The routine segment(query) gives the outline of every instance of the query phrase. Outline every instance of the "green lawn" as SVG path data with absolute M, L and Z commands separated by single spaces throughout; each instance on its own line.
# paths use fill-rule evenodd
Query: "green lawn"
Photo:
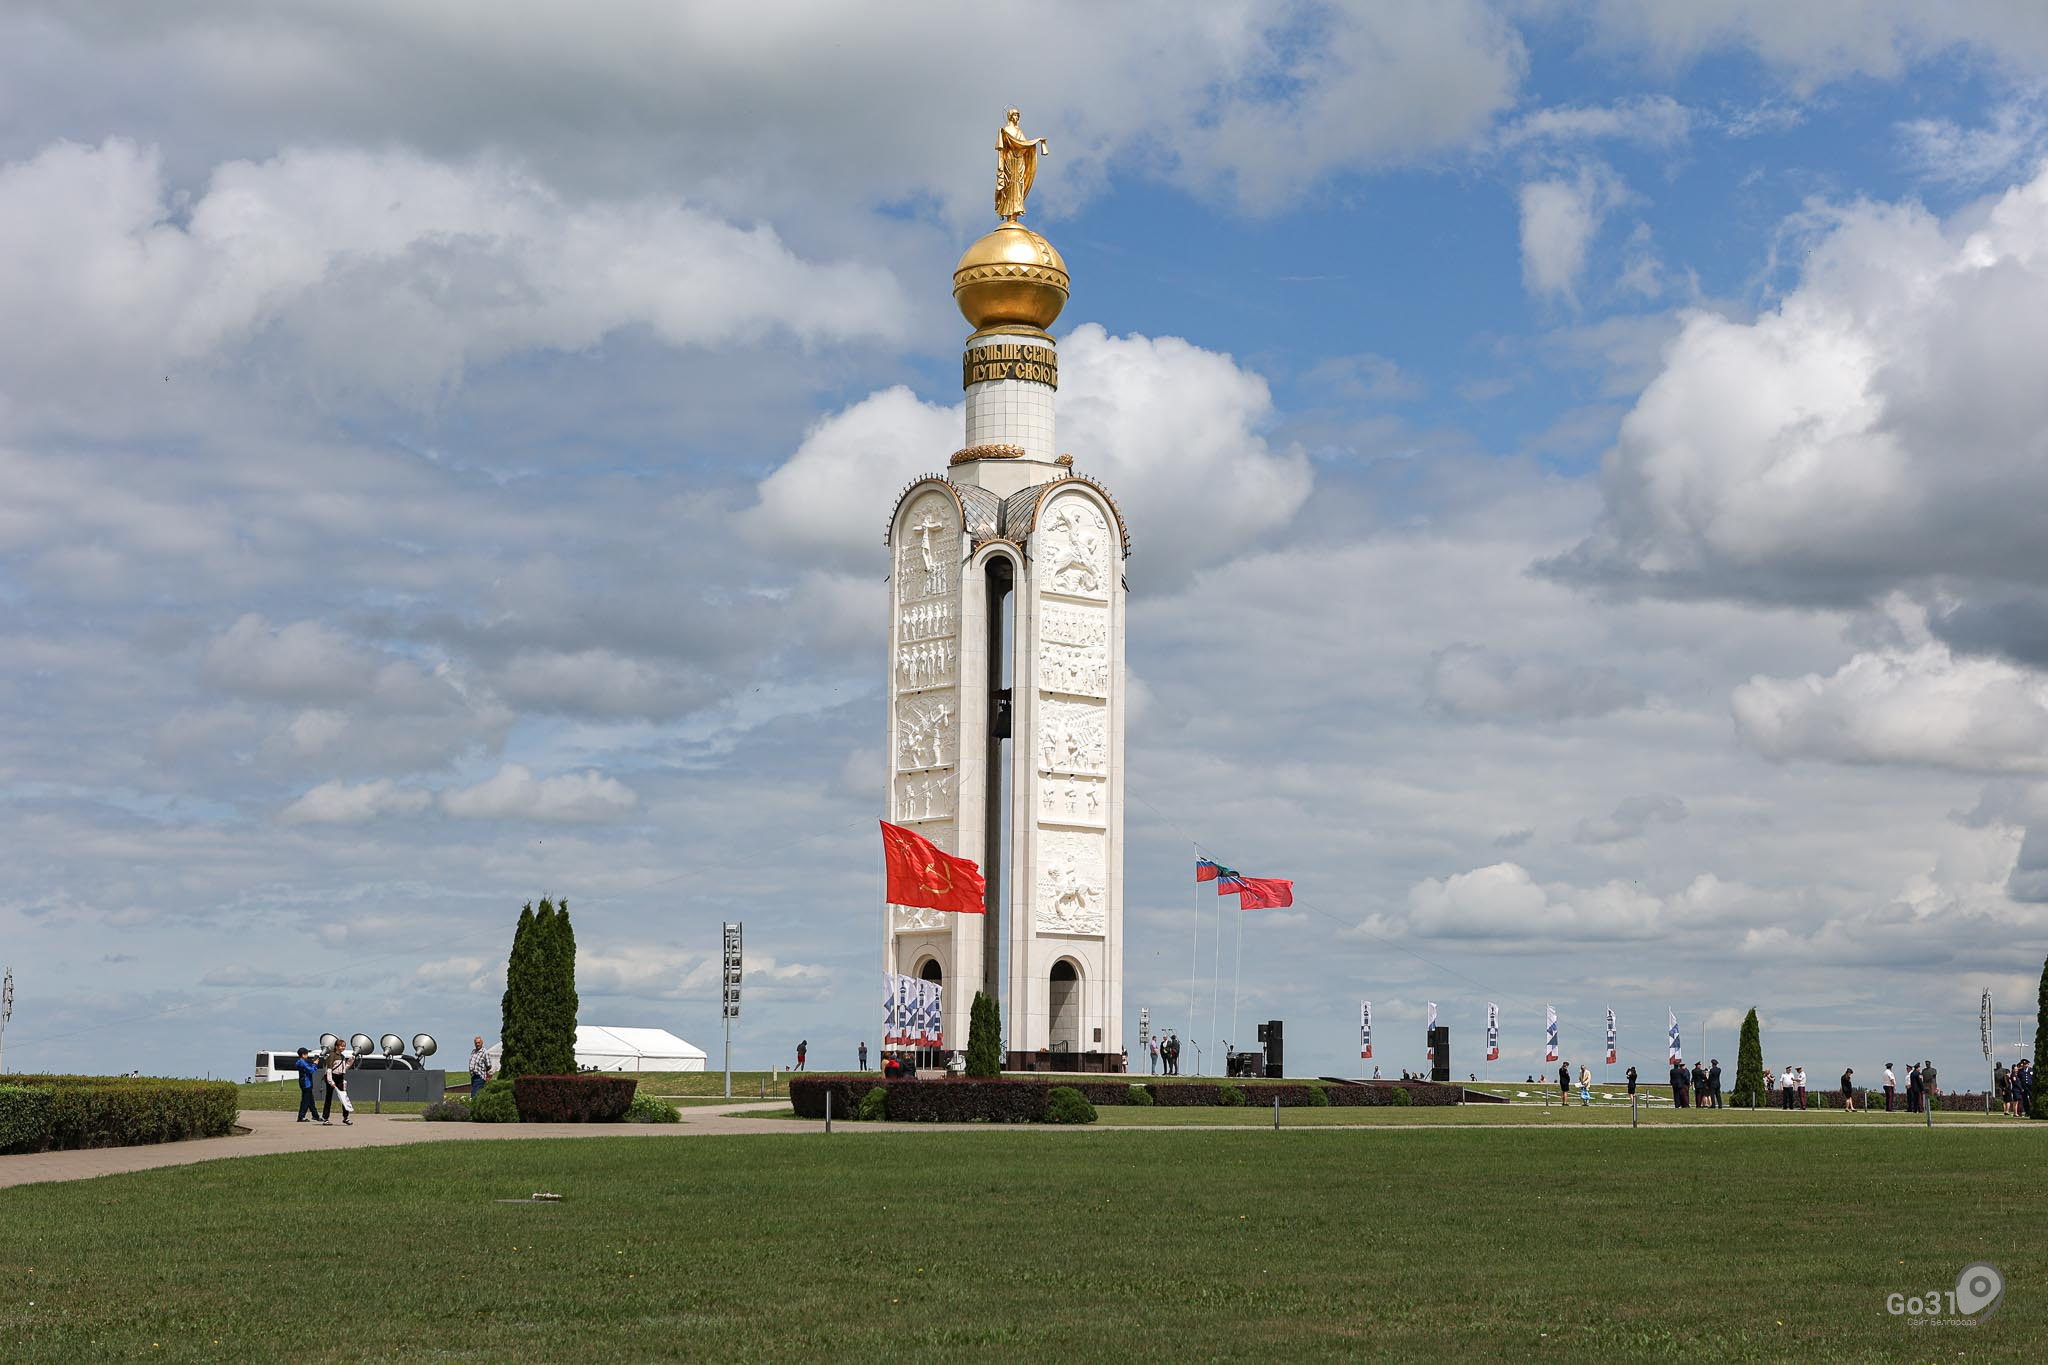
M 2037 1358 L 2048 1320 L 2048 1237 L 2035 1217 L 2048 1129 L 1898 1131 L 1662 1126 L 1659 1131 L 1219 1132 L 1022 1131 L 890 1134 L 847 1126 L 834 1134 L 429 1144 L 238 1160 L 0 1193 L 0 1357 L 28 1361 L 88 1357 L 362 1359 L 959 1359 L 1001 1351 L 1013 1359 L 1699 1359 Z M 1912 1327 L 1885 1312 L 1885 1294 L 1951 1287 L 1961 1266 L 1982 1258 L 2003 1269 L 2008 1300 L 1981 1328 Z M 497 1204 L 544 1188 L 566 1196 L 557 1205 Z M 352 1306 L 337 1317 L 316 1310 L 335 1284 Z

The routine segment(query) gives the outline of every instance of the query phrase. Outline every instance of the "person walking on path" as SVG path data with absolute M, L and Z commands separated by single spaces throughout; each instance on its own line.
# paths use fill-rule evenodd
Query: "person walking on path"
M 1909 1064 L 1906 1092 L 1907 1113 L 1920 1113 L 1924 1095 L 1922 1077 L 1919 1064 Z
M 1148 1040 L 1148 1048 L 1150 1071 L 1154 1075 L 1158 1074 L 1159 1058 L 1159 1043 L 1157 1037 Z
M 1718 1110 L 1723 1108 L 1722 1073 L 1717 1059 L 1711 1059 L 1707 1079 L 1712 1108 Z
M 314 1080 L 319 1068 L 311 1059 L 307 1048 L 301 1046 L 297 1051 L 296 1069 L 298 1073 L 301 1090 L 301 1099 L 298 1118 L 300 1122 L 320 1122 L 314 1095 Z
M 868 1068 L 868 1047 L 864 1040 L 859 1043 L 858 1054 L 858 1071 L 865 1072 Z
M 1582 1107 L 1590 1107 L 1590 1088 L 1592 1081 L 1589 1066 L 1582 1064 L 1579 1071 L 1578 1086 Z
M 1896 1092 L 1896 1080 L 1893 1064 L 1888 1061 L 1884 1064 L 1883 1079 L 1883 1089 L 1885 1097 L 1885 1107 L 1887 1113 L 1894 1112 L 1894 1108 Z
M 329 1122 L 336 1098 L 340 1098 L 344 1126 L 352 1126 L 353 1105 L 346 1088 L 346 1077 L 354 1058 L 338 1041 L 322 1060 L 327 1089 L 321 1117 L 323 1123 Z
M 1807 1108 L 1807 1078 L 1803 1066 L 1795 1068 L 1797 1096 L 1796 1108 L 1803 1111 Z
M 482 1036 L 474 1036 L 473 1041 L 473 1050 L 469 1060 L 470 1085 L 471 1097 L 475 1098 L 490 1078 L 492 1073 L 491 1061 Z
M 1570 1089 L 1570 1072 L 1568 1062 L 1560 1065 L 1558 1080 L 1561 1105 L 1568 1101 Z
M 805 1070 L 807 1050 L 807 1039 L 799 1041 L 796 1051 L 796 1070 L 801 1071 Z
M 1840 1090 L 1843 1107 L 1846 1113 L 1855 1113 L 1855 1103 L 1853 1085 L 1853 1068 L 1846 1068 L 1840 1079 Z
M 1687 1089 L 1689 1081 L 1688 1074 L 1681 1059 L 1675 1059 L 1671 1062 L 1669 1079 L 1673 1095 L 1674 1108 L 1687 1108 Z

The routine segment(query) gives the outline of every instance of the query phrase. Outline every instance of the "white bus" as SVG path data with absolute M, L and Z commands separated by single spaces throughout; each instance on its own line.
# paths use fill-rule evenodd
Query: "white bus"
M 297 1080 L 297 1047 L 290 1049 L 258 1052 L 255 1056 L 255 1065 L 251 1080 L 258 1083 L 285 1080 Z

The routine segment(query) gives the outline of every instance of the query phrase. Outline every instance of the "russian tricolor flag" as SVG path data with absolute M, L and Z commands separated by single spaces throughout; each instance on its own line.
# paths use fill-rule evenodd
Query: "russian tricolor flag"
M 1198 858 L 1195 865 L 1195 879 L 1198 883 L 1216 880 L 1219 870 L 1219 865 L 1213 861 L 1205 858 Z

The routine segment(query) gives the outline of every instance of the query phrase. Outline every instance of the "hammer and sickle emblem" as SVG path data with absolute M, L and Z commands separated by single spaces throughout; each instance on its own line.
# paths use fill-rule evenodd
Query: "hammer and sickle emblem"
M 944 867 L 935 862 L 927 862 L 923 870 L 925 875 L 921 880 L 921 889 L 938 894 L 949 894 L 953 889 L 953 880 L 950 866 Z

